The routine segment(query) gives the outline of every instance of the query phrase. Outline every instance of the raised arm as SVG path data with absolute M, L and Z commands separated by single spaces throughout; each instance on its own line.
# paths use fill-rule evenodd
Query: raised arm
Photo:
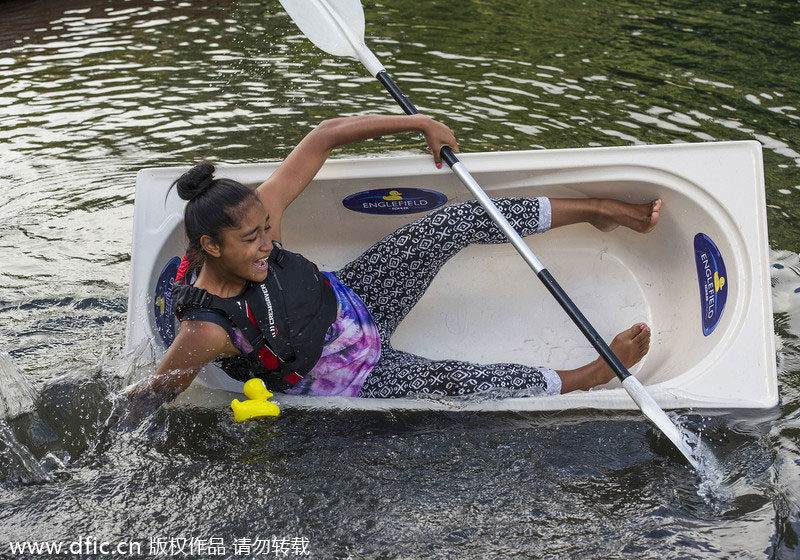
M 416 131 L 423 133 L 437 165 L 441 166 L 440 150 L 445 144 L 458 153 L 458 145 L 452 131 L 446 126 L 426 116 L 417 114 L 408 116 L 370 115 L 338 118 L 324 121 L 313 130 L 300 142 L 272 175 L 258 187 L 257 192 L 262 202 L 270 215 L 270 222 L 275 234 L 275 239 L 280 240 L 280 221 L 285 210 L 312 180 L 335 147 L 376 137 L 403 132 Z

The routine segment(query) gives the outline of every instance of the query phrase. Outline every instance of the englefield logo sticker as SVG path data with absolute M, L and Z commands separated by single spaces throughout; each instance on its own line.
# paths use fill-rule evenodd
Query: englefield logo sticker
M 350 195 L 343 200 L 343 204 L 346 208 L 358 212 L 370 214 L 381 214 L 385 215 L 419 213 L 428 211 L 444 205 L 447 201 L 447 196 L 442 193 L 430 190 L 414 188 L 399 188 L 397 189 L 376 189 L 360 192 Z
M 165 266 L 159 276 L 156 286 L 154 297 L 154 314 L 157 329 L 165 346 L 169 347 L 175 338 L 175 317 L 173 311 L 173 305 L 172 290 L 177 272 L 181 262 L 180 257 L 173 257 Z
M 694 239 L 694 250 L 699 283 L 703 333 L 706 337 L 712 333 L 720 321 L 726 304 L 729 281 L 723 259 L 719 250 L 713 241 L 706 234 L 698 233 Z

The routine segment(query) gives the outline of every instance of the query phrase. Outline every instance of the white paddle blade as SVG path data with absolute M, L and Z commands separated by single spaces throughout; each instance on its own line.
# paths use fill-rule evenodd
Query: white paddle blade
M 353 45 L 351 39 L 355 38 L 357 43 L 364 44 L 365 22 L 364 14 L 360 0 L 279 0 L 286 11 L 299 28 L 318 48 L 332 55 L 358 58 L 357 46 Z M 341 21 L 345 24 L 346 28 L 342 28 Z M 348 38 L 348 31 L 353 36 Z
M 684 439 L 678 427 L 673 423 L 636 378 L 631 375 L 625 379 L 622 383 L 627 392 L 639 407 L 644 415 L 655 425 L 656 425 L 684 456 L 689 463 L 697 470 L 699 467 L 698 459 L 693 454 L 691 449 Z
M 363 10 L 359 0 L 279 0 L 296 25 L 318 48 L 332 55 L 350 57 L 359 59 L 373 77 L 384 69 L 381 63 L 367 47 L 364 42 L 365 22 Z

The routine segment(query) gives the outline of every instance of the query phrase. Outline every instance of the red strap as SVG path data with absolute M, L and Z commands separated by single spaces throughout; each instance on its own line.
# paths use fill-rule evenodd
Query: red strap
M 299 374 L 295 373 L 292 373 L 284 377 L 284 380 L 293 385 L 299 382 L 302 378 Z
M 185 253 L 182 259 L 178 270 L 176 274 L 175 282 L 179 282 L 184 279 L 190 266 L 190 262 L 186 253 Z
M 279 363 L 277 358 L 265 344 L 258 351 L 258 357 L 260 361 L 267 369 L 272 370 L 280 369 Z M 248 304 L 247 309 L 248 317 L 252 324 L 258 328 L 258 324 L 252 311 Z M 288 381 L 291 383 L 296 383 L 294 382 Z

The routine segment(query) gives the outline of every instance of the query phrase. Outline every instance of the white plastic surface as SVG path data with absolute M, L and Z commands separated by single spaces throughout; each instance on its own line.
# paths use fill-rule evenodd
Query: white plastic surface
M 645 320 L 653 332 L 651 351 L 632 371 L 662 408 L 771 408 L 778 403 L 761 147 L 757 142 L 714 143 L 473 154 L 460 154 L 460 160 L 490 196 L 612 197 L 640 203 L 660 197 L 664 203 L 659 226 L 644 236 L 623 228 L 604 234 L 588 225 L 571 226 L 526 238 L 526 242 L 608 343 L 618 331 Z M 422 299 L 401 324 L 391 341 L 396 348 L 433 358 L 454 358 L 477 362 L 516 362 L 568 370 L 596 358 L 595 353 L 511 245 L 472 245 L 447 263 Z M 316 262 L 324 270 L 336 270 L 388 233 L 421 215 L 389 216 L 359 214 L 346 209 L 341 202 L 349 194 L 376 188 L 427 188 L 447 194 L 450 203 L 466 200 L 471 196 L 450 171 L 436 169 L 426 155 L 329 161 L 287 212 L 282 225 L 284 245 Z M 173 190 L 165 201 L 166 188 L 186 168 L 144 169 L 138 174 L 127 342 L 129 347 L 147 344 L 163 348 L 155 328 L 152 297 L 159 274 L 168 260 L 185 252 L 181 220 L 183 203 Z M 617 380 L 601 388 L 559 396 L 476 400 L 454 405 L 432 400 L 410 399 L 382 400 L 276 396 L 282 406 L 371 408 L 461 408 L 471 410 L 549 410 L 569 408 L 637 409 Z M 709 336 L 703 336 L 693 237 L 701 231 L 717 244 L 727 266 L 728 302 L 720 323 Z M 255 185 L 264 180 L 278 164 L 219 167 L 217 174 Z M 215 368 L 208 366 L 194 383 L 240 392 L 242 387 Z

